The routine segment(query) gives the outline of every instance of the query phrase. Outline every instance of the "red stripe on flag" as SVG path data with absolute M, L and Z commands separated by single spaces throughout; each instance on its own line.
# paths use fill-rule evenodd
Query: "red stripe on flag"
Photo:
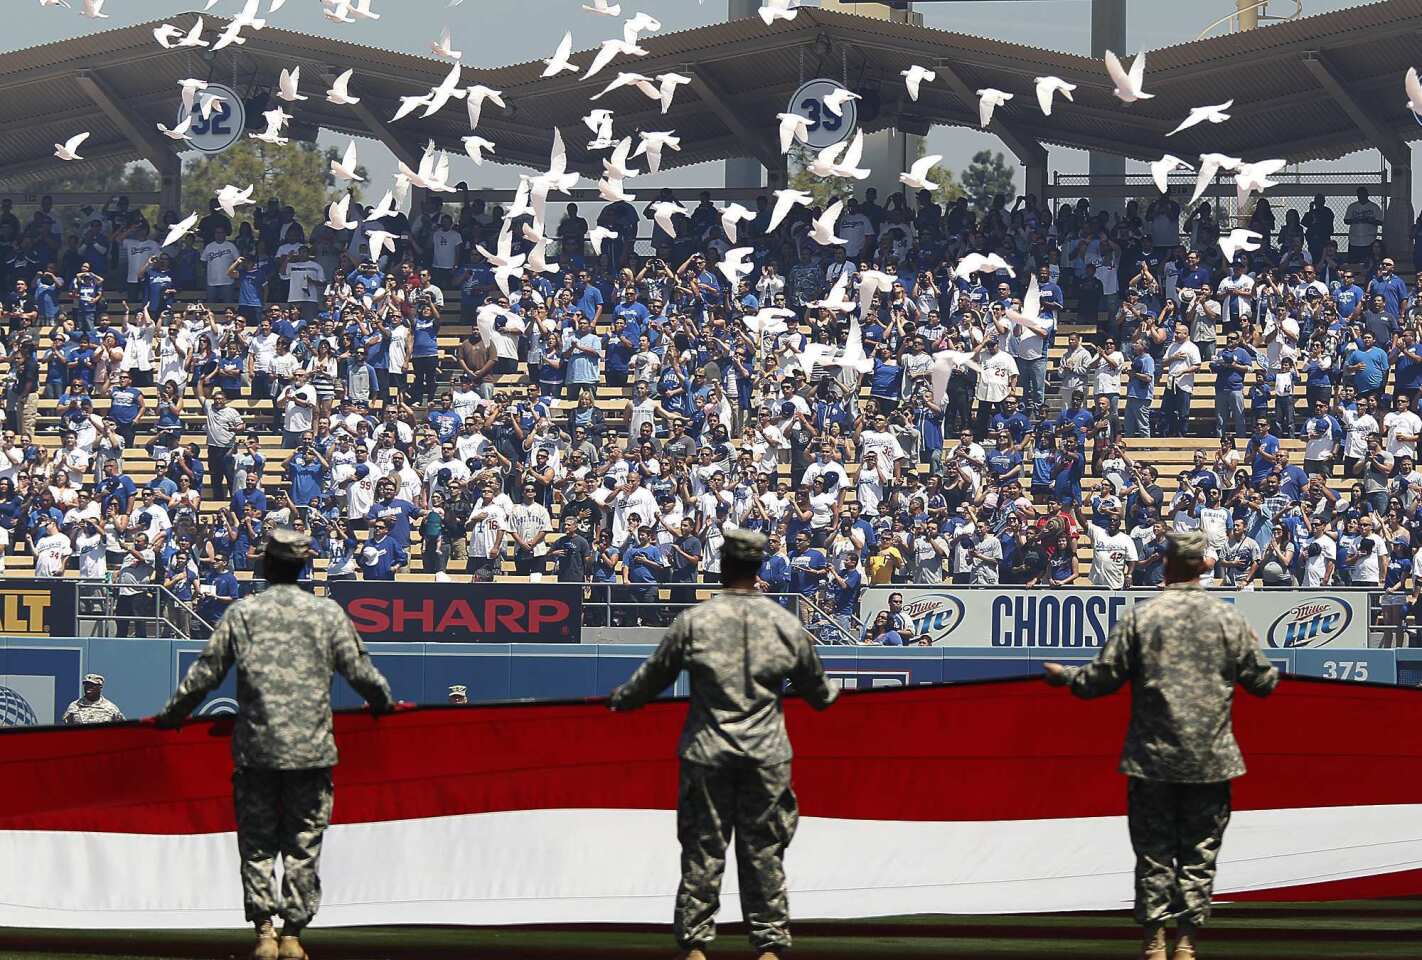
M 1123 815 L 1126 791 L 1115 765 L 1129 710 L 1128 694 L 1085 703 L 1033 680 L 849 694 L 823 715 L 792 699 L 785 705 L 796 753 L 795 782 L 805 816 L 854 819 L 984 821 Z M 686 704 L 663 701 L 635 714 L 612 714 L 601 704 L 435 708 L 377 718 L 359 712 L 339 715 L 336 822 L 367 822 L 528 809 L 575 808 L 671 809 L 676 801 L 676 743 Z M 231 830 L 229 721 L 196 721 L 175 732 L 137 725 L 7 733 L 0 736 L 0 829 L 186 834 Z M 1420 739 L 1390 733 L 1422 728 L 1422 690 L 1288 680 L 1268 701 L 1241 695 L 1235 721 L 1251 773 L 1237 783 L 1236 809 L 1422 803 Z

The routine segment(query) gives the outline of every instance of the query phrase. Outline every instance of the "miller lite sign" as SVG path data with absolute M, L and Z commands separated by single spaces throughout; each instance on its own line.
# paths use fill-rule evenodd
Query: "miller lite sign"
M 1321 596 L 1300 602 L 1281 613 L 1270 625 L 1265 639 L 1268 646 L 1276 648 L 1318 647 L 1336 643 L 1344 634 L 1352 620 L 1353 612 L 1351 604 L 1339 597 Z

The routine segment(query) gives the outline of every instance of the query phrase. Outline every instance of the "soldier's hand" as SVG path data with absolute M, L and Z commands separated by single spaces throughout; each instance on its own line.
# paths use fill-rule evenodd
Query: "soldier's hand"
M 1051 686 L 1065 686 L 1068 682 L 1067 668 L 1058 663 L 1052 662 L 1047 662 L 1043 664 L 1044 676 L 1045 681 Z

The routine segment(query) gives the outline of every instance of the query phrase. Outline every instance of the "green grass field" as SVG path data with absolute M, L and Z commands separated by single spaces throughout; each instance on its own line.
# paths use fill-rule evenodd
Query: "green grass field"
M 938 957 L 1025 960 L 1040 958 L 1134 958 L 1138 932 L 1124 913 L 995 917 L 912 917 L 850 922 L 808 921 L 796 925 L 795 960 Z M 1220 906 L 1201 946 L 1203 960 L 1312 960 L 1363 960 L 1422 957 L 1422 900 L 1384 900 L 1330 904 L 1261 904 Z M 456 957 L 474 960 L 652 960 L 676 955 L 666 929 L 585 926 L 575 927 L 465 928 L 427 927 L 314 930 L 304 939 L 314 960 L 402 960 L 429 957 Z M 0 932 L 0 960 L 154 960 L 245 957 L 251 942 L 245 930 L 195 933 L 26 931 L 4 930 Z M 738 927 L 724 927 L 712 957 L 745 958 L 752 956 Z

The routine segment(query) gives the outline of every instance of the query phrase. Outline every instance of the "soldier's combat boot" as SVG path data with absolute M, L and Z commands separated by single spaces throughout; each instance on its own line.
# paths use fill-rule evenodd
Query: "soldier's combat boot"
M 278 960 L 279 952 L 277 937 L 272 922 L 268 920 L 257 925 L 256 932 L 256 941 L 251 956 L 253 960 Z
M 1150 926 L 1145 929 L 1141 952 L 1141 960 L 1168 960 L 1165 932 L 1163 926 Z
M 288 935 L 284 930 L 279 942 L 278 960 L 307 960 L 307 955 L 297 935 Z
M 1197 955 L 1196 948 L 1197 931 L 1193 924 L 1181 922 L 1178 926 L 1176 942 L 1172 960 L 1196 960 Z

